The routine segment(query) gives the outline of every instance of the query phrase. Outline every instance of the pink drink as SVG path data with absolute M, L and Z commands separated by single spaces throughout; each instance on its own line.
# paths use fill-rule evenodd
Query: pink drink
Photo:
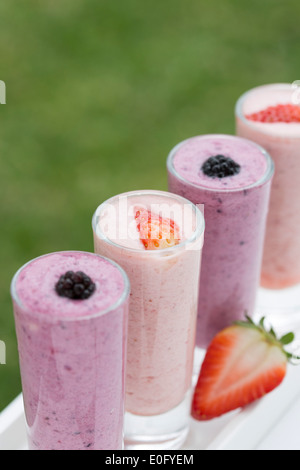
M 21 371 L 23 393 L 28 431 L 29 446 L 31 450 L 87 450 L 122 449 L 123 440 L 124 386 L 124 359 L 126 340 L 129 285 L 126 275 L 115 263 L 94 254 L 81 252 L 60 252 L 43 256 L 30 262 L 18 271 L 12 282 L 12 292 Z M 95 290 L 89 298 L 76 300 L 58 295 L 55 287 L 60 277 L 68 271 L 82 271 L 91 278 L 95 286 Z
M 300 198 L 300 122 L 276 122 L 269 123 L 252 121 L 246 118 L 247 115 L 263 110 L 271 106 L 292 104 L 295 92 L 291 84 L 275 84 L 258 87 L 244 94 L 237 103 L 236 112 L 237 135 L 248 138 L 261 145 L 269 152 L 275 163 L 275 174 L 271 192 L 270 207 L 268 218 L 261 279 L 262 286 L 271 289 L 280 289 L 300 283 L 300 212 L 299 208 Z
M 95 251 L 105 256 L 109 256 L 121 265 L 130 277 L 131 291 L 129 313 L 128 350 L 126 386 L 126 411 L 135 416 L 152 417 L 166 413 L 180 405 L 190 388 L 192 375 L 196 328 L 198 293 L 198 283 L 203 237 L 204 222 L 201 214 L 194 205 L 182 198 L 160 191 L 136 191 L 111 198 L 99 207 L 95 214 L 93 221 Z M 180 243 L 172 247 L 148 251 L 140 240 L 135 217 L 136 209 L 140 207 L 173 221 L 180 229 Z M 150 447 L 153 440 L 160 441 L 159 434 L 164 434 L 163 429 L 156 429 L 156 435 L 151 434 L 155 428 L 154 424 L 146 437 Z M 170 434 L 176 435 L 178 421 L 174 420 Z M 188 421 L 188 410 L 183 421 Z M 138 437 L 142 442 L 145 435 L 139 435 Z M 167 416 L 163 422 L 169 425 Z M 167 441 L 167 430 L 164 437 Z M 137 426 L 136 434 L 140 434 Z M 144 423 L 149 422 L 144 418 Z
M 246 311 L 249 316 L 253 314 L 260 273 L 264 235 L 273 165 L 269 156 L 257 145 L 249 141 L 232 136 L 218 135 L 207 135 L 192 138 L 180 143 L 170 154 L 168 160 L 169 190 L 185 197 L 196 204 L 204 204 L 204 214 L 206 226 L 200 282 L 200 289 L 198 311 L 197 346 L 205 348 L 216 333 L 236 320 L 243 318 Z M 237 168 L 235 174 L 221 177 L 209 176 L 201 169 L 210 157 L 222 156 L 233 160 L 232 168 Z

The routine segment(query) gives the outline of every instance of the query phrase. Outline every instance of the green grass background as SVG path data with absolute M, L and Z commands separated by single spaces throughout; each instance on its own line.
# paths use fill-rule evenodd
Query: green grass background
M 145 188 L 167 189 L 165 162 L 169 150 L 181 140 L 202 133 L 234 133 L 234 103 L 241 93 L 254 86 L 271 82 L 291 82 L 300 78 L 299 52 L 300 38 L 300 0 L 158 0 L 147 2 L 136 0 L 12 0 L 0 2 L 0 79 L 7 83 L 7 105 L 0 108 L 0 339 L 5 341 L 7 349 L 7 365 L 0 365 L 0 411 L 21 391 L 17 350 L 9 288 L 12 276 L 19 267 L 32 258 L 48 252 L 67 249 L 92 250 L 91 217 L 97 206 L 108 197 L 124 191 Z

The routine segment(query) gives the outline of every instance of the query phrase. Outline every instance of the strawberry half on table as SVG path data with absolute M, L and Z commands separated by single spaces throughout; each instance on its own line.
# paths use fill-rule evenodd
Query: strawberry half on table
M 140 239 L 146 250 L 156 250 L 171 247 L 180 243 L 180 231 L 178 225 L 171 219 L 160 216 L 144 208 L 137 208 L 135 211 L 135 218 Z
M 194 419 L 203 421 L 213 419 L 233 410 L 244 407 L 272 391 L 281 384 L 286 375 L 288 361 L 296 357 L 284 350 L 284 345 L 290 344 L 294 339 L 294 333 L 289 333 L 278 340 L 272 327 L 268 332 L 264 325 L 264 317 L 257 326 L 248 316 L 245 321 L 237 322 L 233 325 L 224 329 L 215 336 L 208 348 L 201 369 L 193 397 L 191 413 Z

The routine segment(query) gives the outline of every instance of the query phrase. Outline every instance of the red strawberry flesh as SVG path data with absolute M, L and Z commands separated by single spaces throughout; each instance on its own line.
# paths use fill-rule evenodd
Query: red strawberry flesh
M 265 109 L 245 116 L 249 120 L 266 123 L 279 123 L 277 122 L 286 123 L 300 123 L 300 106 L 295 105 L 291 104 L 280 104 L 275 106 L 270 106 Z
M 180 230 L 173 220 L 154 214 L 146 209 L 141 208 L 137 208 L 135 212 L 135 218 L 140 238 L 146 250 L 156 250 L 171 247 L 180 243 Z

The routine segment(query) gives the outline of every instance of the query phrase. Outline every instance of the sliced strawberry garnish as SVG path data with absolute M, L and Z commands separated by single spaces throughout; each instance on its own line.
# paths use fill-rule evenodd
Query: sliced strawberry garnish
M 219 332 L 212 341 L 208 348 L 194 393 L 192 405 L 192 416 L 198 420 L 209 420 L 235 409 L 243 407 L 267 394 L 280 385 L 286 374 L 288 360 L 293 356 L 284 350 L 283 345 L 293 342 L 294 336 L 291 332 L 278 340 L 273 330 L 266 331 L 263 318 L 257 326 L 248 316 L 246 322 L 239 322 Z
M 300 122 L 300 107 L 296 105 L 290 104 L 280 104 L 276 106 L 271 106 L 261 111 L 251 114 L 245 116 L 249 120 L 267 123 L 285 122 L 284 123 Z
M 145 209 L 137 208 L 135 213 L 135 217 L 140 237 L 141 240 L 147 250 L 152 250 L 168 248 L 178 244 L 180 241 L 180 230 L 173 220 L 159 216 Z

